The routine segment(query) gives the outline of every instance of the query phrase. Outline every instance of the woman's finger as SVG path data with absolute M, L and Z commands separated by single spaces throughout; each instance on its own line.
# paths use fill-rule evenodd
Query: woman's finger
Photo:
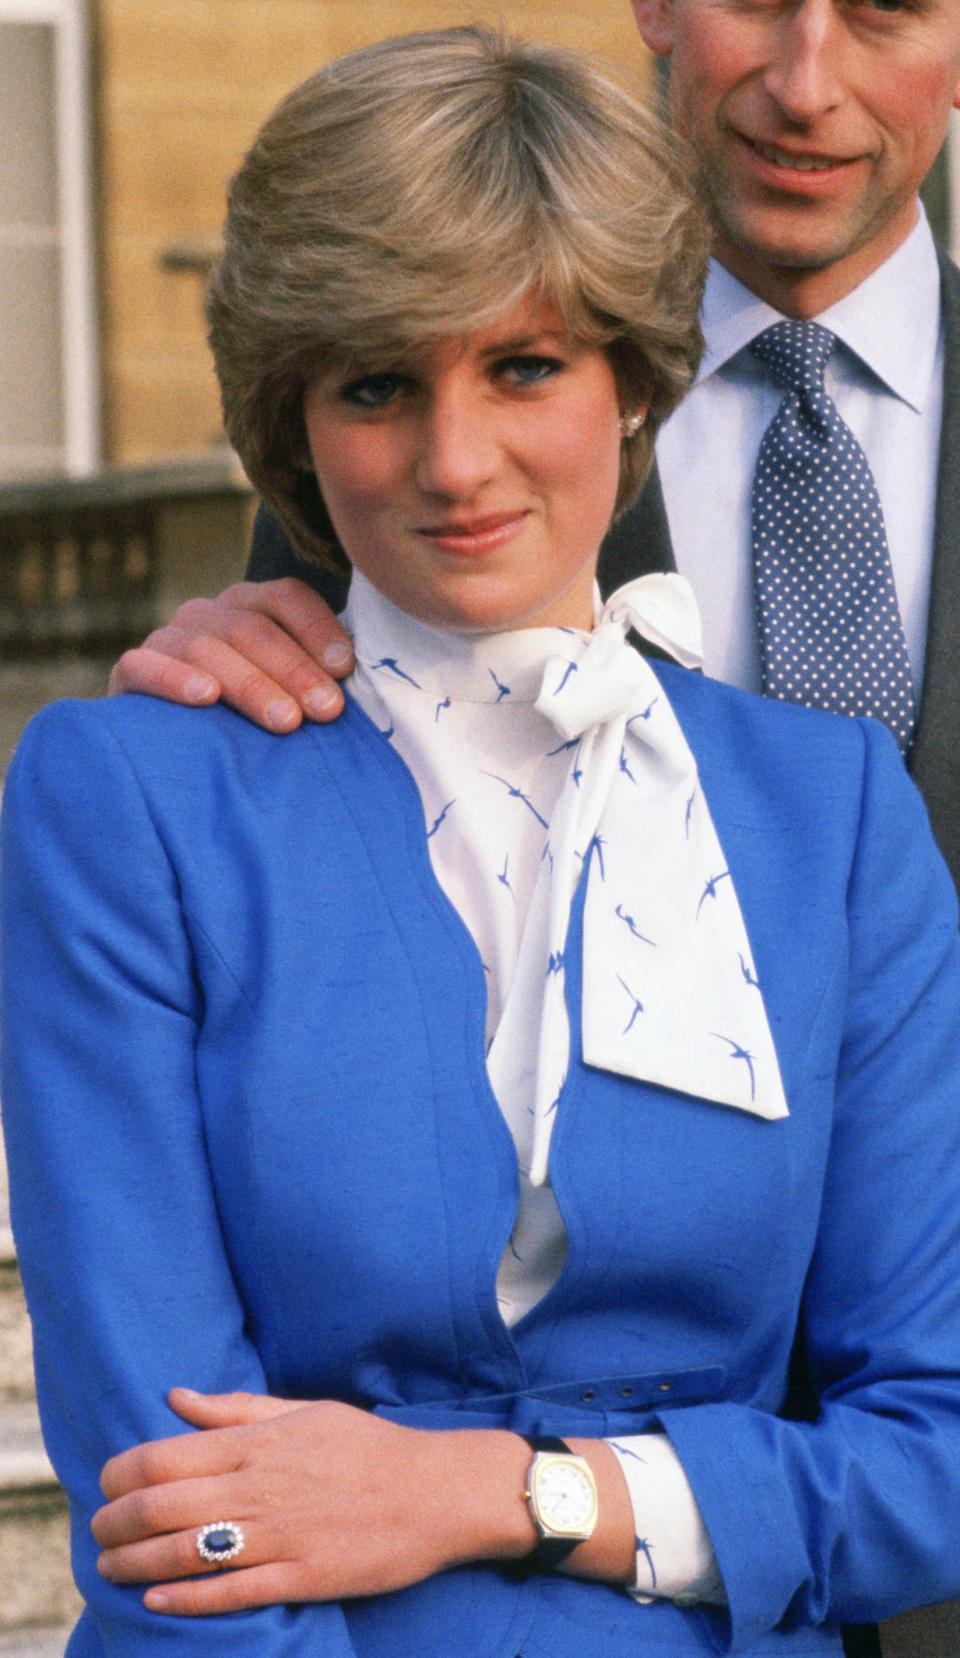
M 301 1400 L 289 1400 L 246 1392 L 219 1394 L 202 1394 L 190 1389 L 177 1387 L 168 1394 L 167 1401 L 173 1411 L 183 1419 L 198 1427 L 228 1427 L 270 1420 L 303 1408 L 306 1402 Z
M 92 1518 L 91 1529 L 97 1542 L 106 1550 L 137 1543 L 145 1539 L 199 1527 L 231 1508 L 246 1508 L 244 1493 L 237 1491 L 237 1475 L 218 1476 L 179 1480 L 136 1489 L 103 1506 Z
M 213 1577 L 164 1583 L 148 1590 L 143 1601 L 150 1611 L 178 1616 L 208 1616 L 256 1607 L 321 1597 L 299 1590 L 289 1565 L 277 1561 L 239 1570 L 226 1570 Z
M 103 1550 L 98 1560 L 98 1568 L 103 1578 L 116 1583 L 161 1583 L 170 1580 L 196 1577 L 231 1568 L 232 1562 L 225 1560 L 221 1566 L 201 1555 L 197 1545 L 203 1527 L 198 1525 L 186 1529 Z M 256 1542 L 256 1527 L 245 1517 L 240 1520 L 231 1520 L 230 1524 L 239 1530 L 242 1546 L 240 1553 L 234 1557 L 238 1565 L 259 1563 Z
M 133 1492 L 174 1482 L 227 1474 L 244 1464 L 244 1449 L 239 1430 L 231 1428 L 212 1428 L 205 1433 L 185 1434 L 161 1440 L 149 1441 L 124 1452 L 108 1461 L 101 1474 L 101 1489 L 109 1502 Z

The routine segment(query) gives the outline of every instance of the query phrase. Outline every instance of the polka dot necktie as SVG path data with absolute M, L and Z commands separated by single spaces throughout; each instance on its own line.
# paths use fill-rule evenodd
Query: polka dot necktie
M 872 715 L 888 724 L 904 754 L 908 751 L 916 721 L 912 682 L 878 492 L 864 452 L 823 387 L 824 368 L 837 340 L 817 323 L 786 320 L 767 328 L 749 347 L 785 395 L 761 443 L 752 493 L 751 520 L 764 694 L 852 715 Z

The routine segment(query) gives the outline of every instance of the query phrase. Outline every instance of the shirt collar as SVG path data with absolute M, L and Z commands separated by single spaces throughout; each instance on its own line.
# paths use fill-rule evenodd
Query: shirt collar
M 934 241 L 922 206 L 916 226 L 894 253 L 851 292 L 816 318 L 898 397 L 920 413 L 930 395 L 941 332 L 940 278 Z M 697 382 L 707 379 L 744 350 L 760 331 L 783 318 L 781 313 L 754 294 L 716 260 L 710 260 L 702 316 L 706 347 Z M 890 317 L 896 317 L 896 327 L 890 327 Z
M 573 641 L 584 647 L 608 619 L 619 627 L 621 639 L 630 628 L 687 667 L 703 667 L 701 622 L 691 586 L 675 572 L 655 572 L 618 587 L 604 605 L 597 584 L 593 583 L 594 633 L 563 627 L 538 627 L 485 634 L 461 634 L 425 624 L 392 604 L 358 571 L 354 571 L 343 619 L 353 638 L 357 660 L 370 672 L 385 672 L 434 697 L 438 690 L 458 701 L 500 705 L 508 696 L 511 702 L 536 701 L 540 695 L 544 669 L 549 659 L 568 656 Z
M 358 570 L 354 570 L 343 620 L 353 638 L 357 659 L 371 674 L 385 673 L 433 697 L 440 692 L 458 701 L 498 704 L 508 697 L 511 703 L 535 701 L 540 692 L 545 663 L 572 635 L 583 640 L 590 636 L 577 630 L 543 627 L 482 634 L 464 634 L 428 625 L 402 611 L 375 588 Z M 594 589 L 595 614 L 599 606 L 599 591 Z

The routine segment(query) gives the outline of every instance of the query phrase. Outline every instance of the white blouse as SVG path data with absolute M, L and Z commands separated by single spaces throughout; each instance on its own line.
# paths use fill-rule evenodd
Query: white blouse
M 572 897 L 585 865 L 583 1040 L 589 1062 L 766 1116 L 785 1115 L 787 1108 L 743 919 L 688 747 L 656 676 L 624 637 L 632 624 L 690 664 L 697 662 L 698 624 L 686 584 L 676 576 L 631 582 L 598 611 L 593 633 L 551 627 L 473 636 L 432 628 L 401 612 L 355 571 L 344 621 L 352 634 L 358 663 L 347 688 L 405 761 L 421 794 L 433 871 L 477 944 L 487 980 L 487 1068 L 517 1150 L 520 1179 L 517 1221 L 498 1272 L 497 1299 L 506 1325 L 514 1325 L 546 1294 L 562 1272 L 567 1240 L 548 1174 L 550 1129 L 565 1076 L 569 1037 L 563 993 L 563 950 Z M 711 1545 L 680 1462 L 664 1434 L 645 1434 L 611 1439 L 631 1492 L 637 1543 L 637 1599 L 725 1600 Z

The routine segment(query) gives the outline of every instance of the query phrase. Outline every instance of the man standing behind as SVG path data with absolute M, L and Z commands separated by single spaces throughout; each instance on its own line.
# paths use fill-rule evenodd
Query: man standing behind
M 780 693 L 772 658 L 784 640 L 765 637 L 764 576 L 755 520 L 763 512 L 758 463 L 784 392 L 750 343 L 782 318 L 813 319 L 836 340 L 826 363 L 825 387 L 863 454 L 878 489 L 918 719 L 910 751 L 911 768 L 926 797 L 940 843 L 960 879 L 960 695 L 956 681 L 960 649 L 960 365 L 960 278 L 946 259 L 938 260 L 917 193 L 939 149 L 960 78 L 960 9 L 953 0 L 753 0 L 633 0 L 646 44 L 670 58 L 673 118 L 698 153 L 716 250 L 703 307 L 706 357 L 696 386 L 657 443 L 659 471 L 676 562 L 696 588 L 704 619 L 709 671 L 735 683 Z M 876 660 L 882 633 L 863 617 L 865 652 Z M 849 586 L 834 597 L 842 616 L 858 599 Z M 821 477 L 813 508 L 822 518 L 829 485 Z M 813 686 L 791 699 L 833 704 Z M 654 492 L 642 538 L 654 543 Z M 786 494 L 804 486 L 789 476 Z

